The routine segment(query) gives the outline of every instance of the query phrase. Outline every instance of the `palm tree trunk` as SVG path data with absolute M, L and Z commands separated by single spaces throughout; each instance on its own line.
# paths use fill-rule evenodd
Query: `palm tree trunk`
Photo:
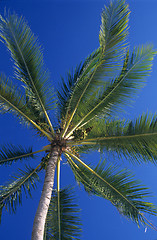
M 58 147 L 54 147 L 52 152 L 47 165 L 44 183 L 40 200 L 37 211 L 35 216 L 32 233 L 32 237 L 31 240 L 43 240 L 45 223 L 46 218 L 50 202 L 54 183 L 54 178 L 55 170 L 59 154 L 59 150 Z

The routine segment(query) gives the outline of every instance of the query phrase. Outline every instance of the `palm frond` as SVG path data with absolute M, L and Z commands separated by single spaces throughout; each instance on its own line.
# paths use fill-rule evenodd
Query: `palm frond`
M 28 105 L 25 100 L 25 98 L 22 94 L 20 90 L 8 79 L 7 79 L 5 75 L 0 75 L 0 112 L 2 113 L 6 113 L 11 112 L 18 118 L 19 118 L 22 123 L 31 124 L 35 128 L 45 135 L 50 138 L 50 134 L 49 134 L 43 129 L 42 129 L 38 123 L 38 119 L 36 115 L 36 114 L 33 113 L 28 106 Z
M 128 4 L 123 0 L 121 1 L 111 1 L 109 5 L 104 7 L 101 18 L 102 23 L 101 26 L 99 37 L 100 46 L 101 46 L 103 50 L 108 49 L 112 49 L 113 47 L 113 51 L 115 51 L 114 46 L 116 46 L 120 44 L 121 47 L 123 47 L 122 43 L 126 40 L 126 37 L 128 33 L 128 21 L 129 21 L 128 17 L 130 13 L 129 11 Z
M 100 47 L 97 51 L 98 55 L 96 55 L 96 58 L 90 58 L 91 60 L 79 78 L 78 78 L 76 83 L 71 94 L 71 100 L 69 104 L 68 110 L 69 118 L 64 131 L 63 136 L 64 136 L 69 127 L 69 126 L 73 118 L 73 122 L 76 122 L 82 118 L 82 109 L 84 104 L 86 109 L 86 101 L 90 104 L 88 100 L 92 96 L 98 95 L 96 94 L 102 91 L 101 89 L 106 87 L 106 82 L 110 82 L 115 76 L 117 69 L 120 69 L 121 66 L 120 61 L 124 55 L 126 51 L 126 43 L 125 43 L 128 32 L 127 30 L 129 13 L 128 6 L 124 1 L 118 1 L 118 4 L 115 0 L 110 6 L 103 11 L 102 19 L 102 23 L 100 35 Z
M 74 103 L 73 102 L 71 98 L 71 96 L 73 93 L 73 91 L 79 80 L 80 79 L 84 78 L 87 74 L 88 76 L 91 70 L 92 71 L 95 65 L 98 61 L 99 57 L 99 50 L 97 50 L 87 57 L 84 62 L 79 64 L 75 69 L 73 73 L 73 70 L 72 73 L 69 71 L 66 79 L 62 78 L 62 81 L 61 86 L 59 91 L 57 91 L 58 96 L 59 100 L 59 105 L 61 118 L 63 118 L 63 119 L 67 117 L 66 115 L 70 113 L 67 112 L 71 111 L 72 106 L 70 105 Z
M 9 14 L 5 19 L 0 15 L 0 34 L 1 38 L 9 50 L 14 61 L 15 73 L 17 78 L 25 84 L 27 99 L 32 111 L 38 112 L 39 117 L 44 123 L 46 120 L 53 130 L 50 120 L 48 116 L 47 111 L 53 107 L 54 107 L 54 91 L 52 87 L 48 86 L 48 73 L 43 63 L 43 55 L 41 50 L 41 46 L 39 45 L 38 41 L 23 18 L 18 16 L 14 14 Z
M 84 62 L 79 65 L 75 70 L 74 73 L 68 73 L 67 80 L 62 79 L 61 91 L 58 91 L 59 103 L 61 115 L 63 123 L 62 125 L 65 125 L 67 121 L 68 121 L 70 116 L 73 117 L 74 113 L 72 115 L 72 113 L 76 107 L 77 109 L 77 104 L 81 96 L 81 93 L 82 89 L 86 88 L 87 83 L 88 85 L 89 80 L 93 73 L 95 67 L 98 65 L 100 58 L 101 53 L 99 48 L 98 50 L 94 52 L 86 58 Z M 101 81 L 97 82 L 97 84 L 101 82 Z
M 67 188 L 60 190 L 60 219 L 60 225 L 59 227 L 58 217 L 58 196 L 57 191 L 54 191 L 52 195 L 51 202 L 49 208 L 46 222 L 45 227 L 45 236 L 46 234 L 45 240 L 51 240 L 49 239 L 60 240 L 68 240 L 73 239 L 78 240 L 80 239 L 81 227 L 80 219 L 78 215 L 80 211 L 80 209 L 78 209 L 78 205 L 75 203 L 74 192 L 72 188 Z M 61 229 L 61 234 L 59 237 L 59 228 Z
M 18 160 L 28 159 L 30 158 L 34 158 L 34 153 L 32 151 L 32 147 L 28 148 L 27 149 L 22 147 L 23 146 L 15 146 L 12 144 L 4 145 L 0 147 L 0 165 L 4 164 L 9 165 L 10 165 L 14 162 Z
M 85 189 L 89 193 L 91 193 L 104 198 L 108 200 L 117 208 L 119 212 L 139 225 L 140 222 L 150 226 L 155 229 L 155 227 L 144 217 L 143 213 L 147 213 L 153 215 L 157 215 L 157 208 L 151 203 L 143 200 L 149 195 L 148 188 L 143 187 L 141 184 L 133 179 L 133 177 L 128 171 L 124 170 L 117 170 L 115 166 L 111 166 L 107 167 L 105 161 L 99 164 L 93 169 L 84 163 L 77 157 L 71 153 L 66 152 L 67 156 L 69 155 L 74 159 L 80 163 L 76 163 L 68 156 L 68 161 L 75 175 L 76 179 L 79 183 L 82 183 Z
M 29 196 L 31 197 L 32 196 L 31 192 L 33 191 L 31 190 L 36 188 L 36 182 L 39 181 L 39 177 L 37 173 L 37 171 L 41 165 L 42 164 L 38 165 L 36 169 L 33 169 L 29 167 L 26 167 L 26 171 L 22 170 L 19 169 L 19 173 L 12 177 L 14 179 L 7 184 L 3 186 L 1 184 L 0 189 L 0 219 L 1 217 L 3 208 L 4 208 L 10 212 L 11 212 L 15 213 L 18 204 L 22 204 L 22 198 L 23 192 L 25 193 L 26 197 Z
M 157 115 L 147 114 L 143 114 L 134 121 L 124 121 L 126 120 L 121 121 L 119 120 L 107 121 L 103 119 L 97 119 L 93 121 L 91 131 L 86 134 L 86 138 L 81 140 L 74 140 L 77 142 L 73 142 L 74 146 L 78 144 L 78 145 L 82 146 L 80 150 L 96 150 L 108 152 L 110 155 L 121 158 L 124 157 L 128 160 L 135 161 L 139 163 L 146 162 L 152 162 L 156 164 L 157 160 Z M 88 129 L 81 130 L 82 132 L 89 130 Z
M 149 75 L 152 66 L 152 62 L 155 52 L 151 46 L 143 46 L 134 50 L 129 58 L 129 51 L 126 55 L 121 73 L 115 80 L 107 84 L 105 89 L 99 94 L 90 96 L 90 97 L 80 108 L 78 112 L 80 116 L 82 116 L 81 120 L 77 123 L 67 136 L 68 138 L 74 130 L 89 122 L 89 120 L 94 118 L 98 116 L 105 115 L 105 117 L 109 117 L 114 113 L 120 111 L 124 105 L 128 104 L 130 100 L 140 88 L 144 85 L 145 81 L 145 77 Z

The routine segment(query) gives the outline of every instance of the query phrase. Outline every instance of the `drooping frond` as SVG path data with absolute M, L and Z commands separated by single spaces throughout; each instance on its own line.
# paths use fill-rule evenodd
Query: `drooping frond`
M 80 112 L 78 111 L 80 116 L 82 116 L 81 120 L 79 121 L 67 136 L 67 137 L 76 129 L 81 126 L 86 124 L 91 119 L 98 116 L 105 115 L 105 117 L 111 116 L 114 112 L 119 112 L 124 105 L 128 104 L 128 100 L 134 96 L 138 89 L 139 89 L 144 85 L 145 81 L 145 77 L 149 75 L 152 65 L 152 61 L 155 53 L 151 46 L 140 47 L 134 50 L 129 58 L 129 51 L 125 58 L 122 70 L 119 76 L 113 81 L 107 84 L 105 89 L 99 94 L 90 97 L 88 101 L 83 104 Z
M 18 86 L 13 85 L 12 81 L 11 81 L 4 76 L 6 75 L 1 75 L 0 78 L 0 112 L 3 113 L 12 112 L 16 117 L 20 119 L 20 121 L 26 123 L 26 124 L 30 124 L 31 123 L 33 127 L 34 127 L 38 130 L 43 133 L 48 137 L 50 137 L 50 135 L 43 130 L 38 124 L 38 120 L 36 114 L 33 113 L 28 106 L 27 102 L 26 104 L 25 98 L 21 93 L 21 91 L 16 87 Z
M 33 158 L 34 158 L 34 153 L 32 151 L 32 147 L 28 148 L 29 149 L 24 148 L 21 146 L 15 146 L 12 144 L 8 145 L 4 145 L 0 147 L 0 165 L 4 164 L 9 165 L 18 160 Z
M 26 170 L 19 170 L 19 174 L 18 174 L 15 176 L 13 176 L 13 181 L 11 181 L 7 184 L 3 186 L 1 184 L 0 189 L 0 216 L 1 218 L 3 208 L 7 209 L 10 212 L 16 213 L 15 212 L 17 208 L 17 205 L 22 203 L 22 196 L 24 192 L 27 197 L 29 195 L 31 198 L 32 194 L 31 196 L 32 189 L 35 189 L 36 187 L 36 182 L 39 181 L 39 177 L 37 173 L 37 171 L 39 168 L 41 164 L 35 169 L 33 169 L 29 167 L 26 167 Z
M 117 157 L 124 157 L 128 160 L 132 160 L 140 163 L 150 161 L 156 164 L 157 160 L 157 115 L 152 116 L 152 114 L 144 114 L 139 117 L 134 121 L 122 121 L 118 120 L 114 121 L 107 121 L 103 119 L 96 119 L 92 124 L 91 130 L 86 134 L 85 139 L 79 140 L 72 144 L 82 146 L 81 149 L 96 150 L 102 151 L 109 152 L 109 154 Z M 86 132 L 88 128 L 85 130 Z
M 77 157 L 71 153 L 66 152 L 68 157 L 69 154 L 68 161 L 75 175 L 76 179 L 79 183 L 82 183 L 85 189 L 89 193 L 91 193 L 104 198 L 108 200 L 117 208 L 119 212 L 139 225 L 140 222 L 150 226 L 151 227 L 156 228 L 144 217 L 143 213 L 148 213 L 152 215 L 157 215 L 157 209 L 152 203 L 144 201 L 148 194 L 148 189 L 144 187 L 134 180 L 132 175 L 128 171 L 124 170 L 117 170 L 115 166 L 111 166 L 107 167 L 105 162 L 100 163 L 93 169 L 84 163 Z M 79 162 L 77 163 L 71 159 L 71 157 Z
M 124 41 L 125 42 L 127 34 L 128 19 L 129 13 L 128 6 L 123 0 L 122 2 L 118 1 L 118 3 L 114 1 L 110 6 L 103 11 L 101 32 L 100 35 L 100 48 L 97 50 L 98 54 L 95 62 L 95 57 L 90 60 L 87 66 L 77 80 L 70 98 L 68 109 L 69 118 L 67 120 L 66 127 L 64 131 L 63 136 L 64 136 L 69 127 L 71 121 L 76 122 L 82 118 L 82 107 L 86 108 L 91 102 L 88 101 L 91 96 L 96 96 L 102 88 L 105 88 L 107 82 L 114 78 L 117 70 L 121 68 L 120 60 L 124 55 L 126 50 Z M 105 18 L 105 11 L 107 16 L 105 20 Z
M 0 36 L 3 41 L 9 50 L 14 61 L 15 73 L 17 78 L 25 84 L 27 100 L 31 110 L 36 112 L 37 115 L 37 112 L 42 123 L 47 121 L 53 131 L 53 129 L 50 120 L 47 113 L 47 110 L 51 109 L 54 103 L 54 91 L 52 87 L 48 86 L 48 73 L 44 66 L 43 61 L 43 55 L 41 50 L 41 46 L 39 45 L 38 41 L 23 18 L 18 16 L 14 14 L 8 14 L 7 18 L 0 17 Z
M 81 226 L 80 219 L 78 215 L 80 211 L 80 209 L 78 209 L 78 205 L 75 203 L 75 199 L 73 195 L 73 189 L 71 188 L 67 188 L 60 190 L 60 225 L 59 227 L 58 217 L 58 199 L 57 191 L 54 191 L 52 195 L 51 202 L 49 208 L 46 222 L 45 227 L 45 240 L 52 240 L 50 239 L 57 240 L 73 240 L 71 239 L 79 240 L 80 238 L 81 230 Z M 59 237 L 59 229 L 60 227 L 61 233 Z

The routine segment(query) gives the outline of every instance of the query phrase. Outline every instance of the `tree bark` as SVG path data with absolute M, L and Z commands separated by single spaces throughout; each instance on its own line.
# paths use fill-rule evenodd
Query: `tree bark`
M 37 210 L 34 221 L 33 225 L 32 236 L 31 240 L 43 240 L 44 234 L 44 230 L 46 218 L 50 202 L 53 188 L 54 182 L 54 180 L 55 170 L 59 154 L 59 149 L 56 147 L 54 147 L 52 152 L 47 165 L 44 183 L 41 196 Z

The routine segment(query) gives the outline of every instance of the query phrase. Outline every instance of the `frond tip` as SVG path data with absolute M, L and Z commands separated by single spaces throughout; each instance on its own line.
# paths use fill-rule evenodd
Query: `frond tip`
M 125 2 L 126 1 L 122 0 L 120 1 L 111 1 L 111 2 L 107 8 L 106 5 L 102 12 L 102 16 L 101 18 L 102 22 L 100 30 L 99 39 L 100 45 L 103 49 L 110 48 L 112 49 L 114 45 L 118 46 L 121 42 L 122 48 L 124 48 L 124 45 L 123 45 L 127 35 L 128 35 L 128 24 L 130 12 L 128 6 Z M 118 47 L 116 47 L 118 48 L 113 50 L 116 50 L 120 49 Z

